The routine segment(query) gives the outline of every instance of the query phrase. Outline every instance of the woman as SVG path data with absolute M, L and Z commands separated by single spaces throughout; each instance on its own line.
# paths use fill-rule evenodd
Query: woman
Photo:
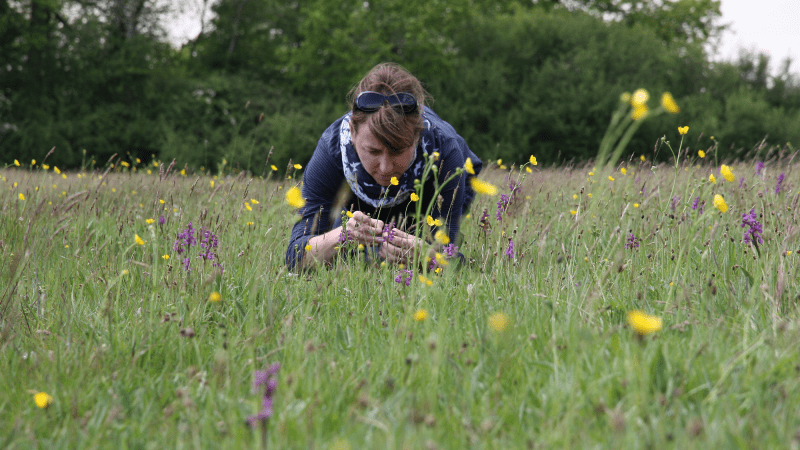
M 451 242 L 456 242 L 461 218 L 474 197 L 474 192 L 466 181 L 467 173 L 461 173 L 441 189 L 441 199 L 433 198 L 435 175 L 441 183 L 464 166 L 467 158 L 471 159 L 475 174 L 480 172 L 482 163 L 450 125 L 425 106 L 426 95 L 419 80 L 398 64 L 384 63 L 373 68 L 349 94 L 350 111 L 331 125 L 323 134 L 304 173 L 302 195 L 306 202 L 300 211 L 301 219 L 293 228 L 286 256 L 286 263 L 291 268 L 304 268 L 332 261 L 343 240 L 353 241 L 367 248 L 377 247 L 379 257 L 391 263 L 407 263 L 416 246 L 423 246 L 424 242 L 411 234 L 409 228 L 396 225 L 416 211 L 414 181 L 422 179 L 426 158 L 438 151 L 437 174 L 429 173 L 422 190 L 423 212 L 433 202 L 432 217 L 444 221 Z M 345 210 L 352 212 L 346 223 L 346 234 L 342 228 L 342 215 Z M 345 202 L 336 204 L 339 190 L 345 193 Z

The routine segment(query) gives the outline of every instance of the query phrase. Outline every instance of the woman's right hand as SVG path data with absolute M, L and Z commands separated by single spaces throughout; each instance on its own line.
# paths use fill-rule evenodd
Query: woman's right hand
M 383 221 L 371 218 L 360 211 L 355 211 L 352 216 L 346 223 L 346 228 L 348 235 L 348 239 L 364 245 L 369 246 L 382 243 L 383 241 L 382 233 L 385 225 Z

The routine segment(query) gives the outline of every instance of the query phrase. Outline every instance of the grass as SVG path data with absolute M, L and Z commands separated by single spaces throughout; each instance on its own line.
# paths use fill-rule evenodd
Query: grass
M 0 170 L 0 350 L 0 448 L 353 448 L 785 448 L 800 445 L 800 386 L 798 301 L 798 184 L 787 158 L 771 163 L 757 176 L 753 161 L 730 165 L 738 180 L 729 182 L 703 160 L 684 162 L 678 169 L 637 160 L 626 163 L 627 174 L 594 172 L 591 167 L 534 168 L 534 173 L 502 171 L 492 164 L 482 176 L 509 193 L 507 175 L 525 177 L 502 222 L 495 221 L 497 197 L 480 197 L 462 227 L 467 264 L 457 270 L 452 263 L 428 287 L 415 278 L 409 287 L 394 281 L 398 269 L 343 260 L 332 268 L 298 275 L 288 272 L 283 262 L 293 216 L 282 195 L 296 180 L 227 175 L 145 173 L 145 166 L 61 175 L 41 168 Z M 190 222 L 218 236 L 217 258 L 225 272 L 193 259 L 188 273 L 173 246 L 177 235 Z M 254 373 L 276 362 L 281 365 L 266 441 L 245 423 L 261 406 L 260 394 L 250 392 Z M 627 312 L 638 309 L 663 318 L 662 330 L 640 337 L 627 324 Z M 764 227 L 764 243 L 757 248 L 742 242 L 741 216 L 753 207 Z M 507 315 L 508 328 L 492 329 L 488 319 L 497 312 Z M 54 398 L 48 409 L 37 408 L 33 394 L 44 391 Z M 712 206 L 713 194 L 723 195 L 730 209 L 724 215 Z M 477 223 L 486 208 L 492 229 L 486 236 Z M 505 256 L 509 237 L 514 238 L 515 259 Z M 782 192 L 774 193 L 777 176 L 786 173 Z M 696 197 L 705 202 L 703 215 L 691 207 Z M 639 247 L 625 248 L 631 233 L 639 240 Z M 429 312 L 425 321 L 413 318 L 420 308 Z M 218 291 L 222 302 L 208 301 Z

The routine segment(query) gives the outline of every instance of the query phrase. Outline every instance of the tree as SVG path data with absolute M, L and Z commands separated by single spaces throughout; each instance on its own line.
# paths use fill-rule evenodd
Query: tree
M 620 22 L 630 26 L 639 25 L 652 29 L 664 42 L 683 44 L 703 44 L 718 37 L 725 27 L 719 24 L 721 17 L 721 0 L 560 0 L 571 9 L 580 9 L 607 20 Z

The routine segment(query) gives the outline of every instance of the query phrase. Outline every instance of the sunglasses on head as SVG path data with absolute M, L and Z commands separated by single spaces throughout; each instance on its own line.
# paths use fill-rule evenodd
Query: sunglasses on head
M 378 111 L 386 101 L 387 103 L 398 112 L 406 114 L 414 113 L 418 107 L 417 99 L 410 93 L 403 92 L 387 95 L 372 91 L 365 91 L 357 96 L 354 103 L 354 110 L 358 110 L 369 113 Z

